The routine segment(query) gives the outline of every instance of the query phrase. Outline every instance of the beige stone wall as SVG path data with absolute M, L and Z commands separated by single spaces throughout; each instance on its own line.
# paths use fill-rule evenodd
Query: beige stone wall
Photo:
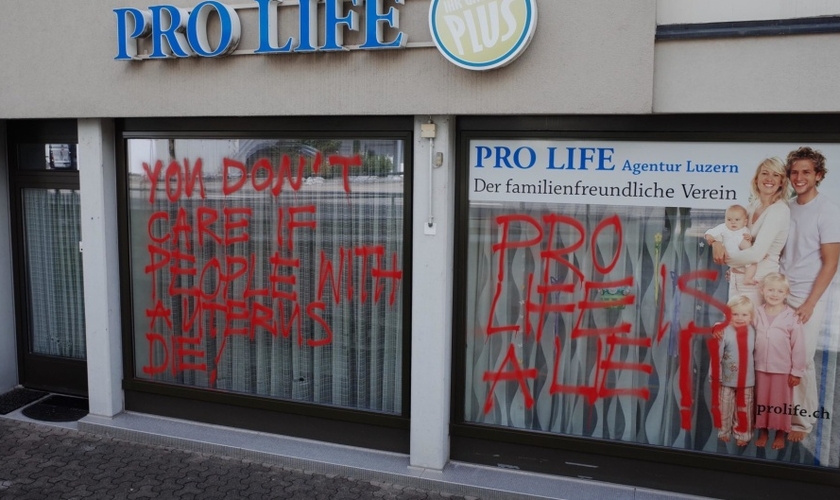
M 657 24 L 681 24 L 785 19 L 834 15 L 840 15 L 840 2 L 834 0 L 681 0 L 658 0 L 657 5 Z
M 660 42 L 656 44 L 654 91 L 654 111 L 658 113 L 675 113 L 814 112 L 840 112 L 840 63 L 840 34 L 824 34 L 769 37 L 754 37 L 708 40 Z
M 130 0 L 75 0 L 66 3 L 47 0 L 4 0 L 0 7 L 0 118 L 41 117 L 124 117 L 140 116 L 417 114 L 648 113 L 652 110 L 653 62 L 656 0 L 571 0 L 538 2 L 538 29 L 528 49 L 512 65 L 486 72 L 471 72 L 449 63 L 432 45 L 428 25 L 429 0 L 407 0 L 401 10 L 401 30 L 409 36 L 410 49 L 396 50 L 274 55 L 237 55 L 224 58 L 126 62 L 114 60 L 117 48 L 115 7 L 145 8 L 158 2 Z M 243 50 L 255 46 L 256 14 L 243 11 Z M 192 8 L 199 0 L 170 0 L 170 4 Z M 252 3 L 248 0 L 232 0 L 227 5 Z

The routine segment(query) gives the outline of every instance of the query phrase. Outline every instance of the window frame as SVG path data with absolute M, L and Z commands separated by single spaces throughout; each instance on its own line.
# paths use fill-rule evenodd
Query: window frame
M 823 468 L 655 446 L 506 428 L 468 422 L 465 417 L 465 402 L 467 274 L 464 263 L 468 256 L 470 142 L 479 139 L 558 139 L 627 140 L 669 142 L 840 142 L 840 121 L 837 115 L 776 115 L 757 114 L 735 115 L 715 114 L 711 115 L 565 116 L 521 116 L 517 117 L 465 116 L 458 117 L 456 135 L 458 169 L 456 173 L 455 275 L 453 301 L 453 359 L 451 413 L 451 459 L 574 477 L 579 477 L 706 496 L 733 495 L 743 498 L 781 497 L 782 491 L 800 494 L 804 483 L 816 491 L 834 492 L 840 481 L 840 469 Z M 751 476 L 762 481 L 743 481 Z
M 215 118 L 125 119 L 117 121 L 116 137 L 119 233 L 123 343 L 123 382 L 126 410 L 319 440 L 383 450 L 407 453 L 409 440 L 411 325 L 411 226 L 413 117 L 312 117 L 280 118 L 257 117 L 253 118 Z M 403 141 L 404 174 L 404 211 L 401 298 L 403 302 L 402 405 L 399 415 L 343 408 L 154 382 L 136 377 L 130 258 L 127 158 L 127 140 L 138 139 L 198 139 L 275 138 L 386 139 Z
M 80 191 L 79 170 L 22 169 L 19 163 L 18 146 L 22 144 L 78 144 L 77 121 L 72 119 L 54 120 L 11 120 L 7 122 L 7 143 L 9 163 L 10 198 L 13 260 L 16 264 L 14 271 L 16 329 L 18 373 L 19 379 L 25 387 L 87 397 L 87 361 L 39 354 L 32 352 L 30 331 L 31 327 L 31 311 L 29 283 L 24 218 L 23 193 L 24 189 L 64 189 Z

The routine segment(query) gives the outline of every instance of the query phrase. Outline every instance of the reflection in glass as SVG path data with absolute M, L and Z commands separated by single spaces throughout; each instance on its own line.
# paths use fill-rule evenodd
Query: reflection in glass
M 20 144 L 18 147 L 18 166 L 23 170 L 78 170 L 77 159 L 77 148 L 76 144 Z

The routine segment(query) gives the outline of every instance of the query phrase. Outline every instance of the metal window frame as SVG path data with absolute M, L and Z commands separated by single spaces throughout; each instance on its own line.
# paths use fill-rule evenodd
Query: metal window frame
M 363 447 L 404 453 L 408 453 L 409 441 L 411 325 L 411 254 L 413 117 L 348 117 L 337 119 L 333 117 L 300 117 L 123 119 L 117 121 L 116 140 L 120 255 L 124 377 L 123 385 L 127 410 Z M 158 383 L 136 378 L 134 360 L 130 260 L 129 221 L 127 191 L 126 140 L 135 138 L 211 139 L 246 138 L 377 138 L 402 140 L 405 148 L 404 193 L 403 278 L 401 296 L 403 302 L 402 405 L 401 414 L 397 416 L 365 411 Z
M 8 120 L 7 125 L 7 143 L 9 163 L 10 197 L 12 240 L 12 251 L 14 266 L 14 277 L 18 376 L 23 386 L 35 389 L 81 396 L 87 396 L 87 365 L 85 360 L 81 360 L 41 355 L 31 352 L 31 314 L 30 296 L 24 221 L 23 190 L 31 188 L 40 189 L 65 189 L 80 190 L 79 170 L 24 170 L 19 166 L 18 149 L 19 144 L 59 143 L 78 144 L 77 121 L 70 119 L 56 120 Z
M 840 482 L 840 470 L 775 462 L 646 445 L 511 429 L 467 422 L 464 416 L 466 355 L 466 292 L 453 293 L 453 363 L 450 436 L 452 459 L 530 471 L 591 479 L 712 497 L 753 499 L 778 498 L 788 494 L 796 496 L 805 491 L 835 496 Z M 455 279 L 454 290 L 467 290 L 466 266 L 462 265 L 468 257 L 469 191 L 469 147 L 471 139 L 513 139 L 568 138 L 660 141 L 779 142 L 840 142 L 840 114 L 742 114 L 676 115 L 525 116 L 511 117 L 483 116 L 460 116 L 457 121 L 456 157 L 460 166 L 456 174 Z

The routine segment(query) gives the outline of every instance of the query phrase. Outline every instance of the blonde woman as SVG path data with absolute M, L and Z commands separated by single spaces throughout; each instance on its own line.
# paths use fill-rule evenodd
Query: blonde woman
M 759 164 L 751 183 L 752 200 L 748 207 L 748 226 L 753 242 L 750 248 L 729 254 L 721 241 L 712 241 L 713 257 L 715 262 L 728 265 L 732 268 L 757 264 L 755 279 L 758 282 L 769 273 L 778 272 L 780 255 L 785 245 L 790 225 L 790 209 L 787 201 L 789 196 L 789 183 L 784 162 L 774 157 L 766 159 Z M 744 274 L 733 269 L 730 275 L 729 297 L 745 295 L 756 304 L 762 303 L 758 284 L 746 284 Z

